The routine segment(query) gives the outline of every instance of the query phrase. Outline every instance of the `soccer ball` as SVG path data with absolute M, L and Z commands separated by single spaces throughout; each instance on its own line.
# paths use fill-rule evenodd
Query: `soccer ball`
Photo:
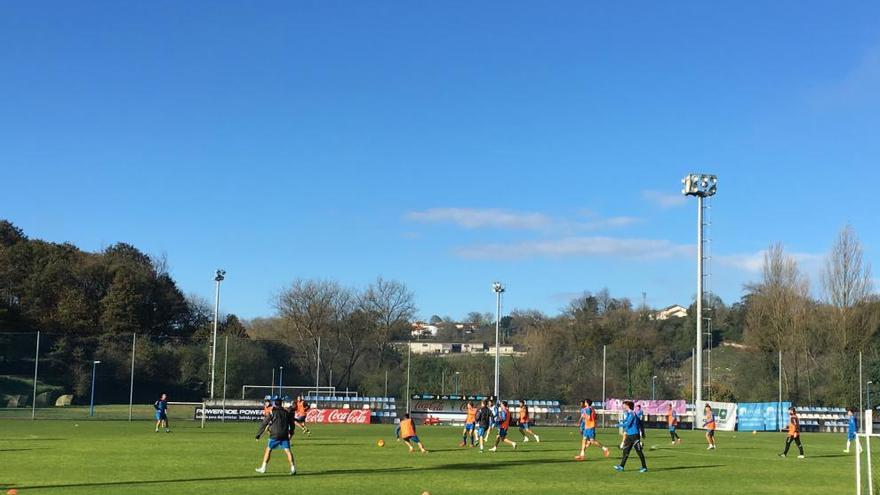
M 752 433 L 753 435 L 757 435 L 757 431 L 755 429 Z
M 386 442 L 382 439 L 379 439 L 377 442 L 377 446 L 380 447 L 384 447 L 385 443 Z

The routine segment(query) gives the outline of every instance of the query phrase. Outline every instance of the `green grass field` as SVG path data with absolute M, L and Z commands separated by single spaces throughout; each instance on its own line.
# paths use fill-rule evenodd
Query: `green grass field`
M 394 441 L 393 425 L 346 426 L 312 425 L 312 438 L 297 436 L 293 444 L 299 471 L 295 477 L 287 476 L 283 453 L 277 450 L 266 475 L 255 474 L 266 440 L 254 441 L 256 423 L 211 423 L 202 431 L 194 421 L 175 421 L 172 434 L 154 433 L 152 423 L 145 421 L 46 420 L 36 421 L 0 419 L 0 494 L 14 487 L 21 494 L 131 494 L 174 493 L 253 494 L 294 490 L 316 494 L 369 493 L 420 494 L 427 490 L 433 495 L 483 492 L 492 487 L 507 493 L 579 493 L 587 490 L 602 493 L 674 493 L 678 495 L 714 493 L 737 494 L 836 494 L 853 492 L 854 457 L 843 454 L 844 434 L 804 434 L 807 460 L 777 458 L 785 437 L 778 433 L 718 433 L 718 451 L 708 452 L 700 432 L 682 431 L 683 445 L 671 447 L 663 430 L 649 430 L 646 444 L 657 448 L 646 452 L 650 472 L 639 474 L 637 457 L 631 458 L 624 474 L 612 470 L 620 455 L 615 446 L 608 460 L 591 446 L 583 463 L 572 460 L 579 446 L 577 428 L 537 428 L 542 443 L 520 444 L 516 452 L 505 446 L 498 452 L 481 454 L 474 449 L 458 448 L 460 429 L 449 427 L 420 427 L 418 432 L 430 454 L 409 454 L 405 446 Z M 600 432 L 599 440 L 611 446 L 617 443 L 616 429 Z M 388 443 L 382 449 L 375 444 L 380 437 Z M 510 437 L 518 441 L 522 437 L 515 431 Z

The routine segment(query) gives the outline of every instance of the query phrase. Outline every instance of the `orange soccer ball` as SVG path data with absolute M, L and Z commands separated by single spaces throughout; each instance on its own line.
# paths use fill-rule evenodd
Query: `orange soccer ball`
M 384 447 L 385 443 L 386 442 L 382 439 L 379 439 L 377 442 L 377 446 L 380 447 Z

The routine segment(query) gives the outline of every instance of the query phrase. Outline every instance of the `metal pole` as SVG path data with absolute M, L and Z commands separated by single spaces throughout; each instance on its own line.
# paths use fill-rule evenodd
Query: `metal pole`
M 224 352 L 224 364 L 223 387 L 222 406 L 223 412 L 221 418 L 223 423 L 225 421 L 225 414 L 226 416 L 225 407 L 227 387 L 227 375 L 228 353 L 228 333 L 225 337 Z
M 132 348 L 131 366 L 130 379 L 130 391 L 129 414 L 129 421 L 133 420 L 132 419 L 133 401 L 133 387 L 134 383 L 135 363 L 136 336 L 136 333 L 133 333 Z
M 656 390 L 655 386 L 656 376 L 653 376 L 652 379 L 652 401 L 656 400 L 655 392 Z
M 275 369 L 273 366 L 272 371 L 272 378 L 270 390 L 270 394 L 268 395 L 274 395 L 275 377 Z
M 781 349 L 778 353 L 778 393 L 777 416 L 777 421 L 776 430 L 779 431 L 782 423 L 781 419 L 782 413 L 782 354 Z
M 318 392 L 319 385 L 320 367 L 320 354 L 321 342 L 321 338 L 319 335 L 317 342 L 317 354 L 316 358 L 317 362 L 316 367 L 316 395 Z
M 211 368 L 211 375 L 210 398 L 214 399 L 214 394 L 215 372 L 216 360 L 217 334 L 219 315 L 220 281 L 216 276 L 215 281 L 216 288 L 215 293 L 215 308 L 213 322 L 212 345 Z
M 91 388 L 90 411 L 89 415 L 92 417 L 94 416 L 94 404 L 95 388 L 95 384 L 96 366 L 100 361 L 93 361 L 93 368 Z
M 605 427 L 606 414 L 604 414 L 607 408 L 605 404 L 606 398 L 606 345 L 603 345 L 602 375 L 602 389 L 603 413 L 602 418 L 603 422 L 603 427 Z
M 283 366 L 279 366 L 279 398 L 283 397 L 283 370 Z
M 862 351 L 859 351 L 859 405 L 860 411 L 864 412 L 863 401 L 863 389 L 862 389 L 864 381 L 863 380 Z M 866 428 L 863 421 L 859 428 L 864 432 Z
M 868 381 L 866 385 L 866 393 L 867 405 L 867 409 L 871 409 L 871 397 L 870 399 L 871 387 L 872 381 Z
M 32 412 L 32 420 L 36 419 L 35 418 L 38 375 L 39 356 L 40 340 L 40 332 L 38 331 L 37 333 L 35 351 L 35 359 L 34 374 L 33 389 Z
M 387 398 L 388 396 L 388 371 L 386 368 L 385 373 L 385 392 L 384 397 Z
M 408 342 L 407 368 L 407 374 L 406 397 L 406 413 L 410 413 L 410 380 L 411 358 L 411 347 Z
M 494 394 L 497 401 L 500 397 L 500 344 L 499 340 L 500 320 L 501 296 L 501 291 L 496 289 L 496 308 L 495 343 L 495 364 L 494 387 Z
M 444 369 L 442 370 L 441 371 L 441 395 L 445 395 L 445 369 Z
M 696 334 L 696 359 L 695 403 L 702 401 L 702 353 L 703 349 L 702 340 L 702 331 L 703 275 L 703 196 L 697 196 L 698 215 L 697 216 L 697 293 L 696 316 L 697 323 Z

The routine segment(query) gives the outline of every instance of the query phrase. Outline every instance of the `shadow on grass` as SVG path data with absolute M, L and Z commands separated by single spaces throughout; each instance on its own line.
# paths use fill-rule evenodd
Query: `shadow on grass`
M 21 442 L 44 441 L 67 441 L 67 438 L 0 438 L 0 441 L 17 442 L 21 441 Z
M 492 464 L 457 463 L 415 468 L 411 467 L 403 467 L 363 469 L 338 469 L 299 473 L 293 478 L 305 476 L 309 477 L 317 476 L 354 475 L 383 474 L 401 472 L 452 471 L 480 469 L 498 469 L 521 465 L 551 464 L 570 463 L 574 461 L 559 459 L 548 459 L 544 460 L 528 460 L 514 461 Z M 61 489 L 87 487 L 105 487 L 166 484 L 196 482 L 220 482 L 242 480 L 272 480 L 284 477 L 291 477 L 287 474 L 269 474 L 263 475 L 229 476 L 174 479 L 146 480 L 117 481 L 103 482 L 44 485 L 32 485 L 0 484 L 0 489 Z
M 696 466 L 676 466 L 672 467 L 660 468 L 652 469 L 654 468 L 649 468 L 649 472 L 675 471 L 682 470 L 704 469 L 724 467 L 724 465 L 698 465 Z
M 35 449 L 25 448 L 12 448 L 10 449 L 0 449 L 0 452 L 7 452 L 24 451 L 28 451 L 33 450 Z

